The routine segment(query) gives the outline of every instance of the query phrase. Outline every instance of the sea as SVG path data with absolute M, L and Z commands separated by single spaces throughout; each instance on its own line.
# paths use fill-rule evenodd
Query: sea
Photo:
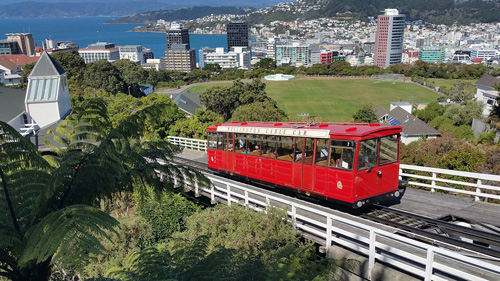
M 166 35 L 161 33 L 131 32 L 132 28 L 141 24 L 104 24 L 111 17 L 78 17 L 74 18 L 41 18 L 19 19 L 8 19 L 0 18 L 0 40 L 6 38 L 5 33 L 32 33 L 36 46 L 42 46 L 46 38 L 58 41 L 75 41 L 82 49 L 90 44 L 98 42 L 109 42 L 114 43 L 118 46 L 129 45 L 139 45 L 152 50 L 155 57 L 163 57 L 166 46 Z M 205 34 L 190 34 L 190 42 L 191 48 L 195 48 L 198 62 L 198 52 L 201 47 L 227 47 L 227 37 L 225 34 L 221 35 Z

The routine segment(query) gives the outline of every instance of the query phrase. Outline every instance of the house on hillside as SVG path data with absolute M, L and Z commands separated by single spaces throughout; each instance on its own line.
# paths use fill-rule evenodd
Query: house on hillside
M 51 126 L 56 124 L 70 113 L 71 109 L 68 84 L 67 80 L 66 73 L 62 67 L 45 52 L 41 56 L 28 78 L 28 87 L 26 91 L 22 90 L 17 90 L 1 86 L 0 89 L 0 119 L 13 127 L 23 135 L 27 136 L 35 134 L 39 130 L 45 130 Z
M 200 108 L 200 110 L 203 106 L 201 104 L 199 97 L 200 93 L 194 93 L 187 91 L 186 92 L 169 94 L 170 99 L 175 103 L 176 103 L 179 108 L 180 109 L 186 113 L 187 115 L 194 116 L 196 112 L 196 109 Z
M 435 129 L 406 110 L 401 107 L 397 106 L 392 109 L 393 110 L 388 111 L 384 108 L 378 105 L 372 108 L 376 115 L 381 125 L 390 126 L 402 126 L 403 128 L 401 136 L 401 142 L 406 144 L 425 138 L 429 139 L 436 138 L 441 136 L 440 132 Z
M 494 106 L 498 104 L 499 93 L 494 87 L 495 83 L 500 85 L 500 78 L 486 75 L 479 79 L 476 83 L 477 87 L 477 91 L 475 97 L 476 100 L 484 103 L 483 112 L 484 117 L 490 116 L 489 115 Z
M 23 82 L 21 77 L 22 71 L 23 66 L 29 63 L 35 62 L 39 59 L 36 57 L 29 57 L 22 54 L 16 55 L 0 55 L 0 70 L 3 70 L 5 72 L 4 77 L 5 81 L 4 85 L 15 85 Z

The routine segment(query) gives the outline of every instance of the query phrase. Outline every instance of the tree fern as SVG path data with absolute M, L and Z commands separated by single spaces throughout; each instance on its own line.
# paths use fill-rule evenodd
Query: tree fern
M 74 266 L 78 266 L 83 259 L 87 258 L 89 254 L 98 254 L 105 248 L 100 244 L 99 239 L 104 238 L 109 238 L 107 233 L 113 231 L 118 222 L 107 214 L 101 211 L 85 205 L 73 205 L 63 209 L 53 212 L 44 217 L 41 221 L 30 228 L 25 237 L 26 241 L 26 245 L 19 261 L 22 266 L 26 265 L 30 262 L 40 263 L 51 258 L 53 262 L 60 262 L 67 265 Z

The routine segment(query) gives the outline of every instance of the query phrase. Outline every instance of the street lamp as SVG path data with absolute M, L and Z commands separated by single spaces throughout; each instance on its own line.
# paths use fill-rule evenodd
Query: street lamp
M 131 85 L 129 85 L 128 88 L 128 93 L 130 96 L 130 91 Z

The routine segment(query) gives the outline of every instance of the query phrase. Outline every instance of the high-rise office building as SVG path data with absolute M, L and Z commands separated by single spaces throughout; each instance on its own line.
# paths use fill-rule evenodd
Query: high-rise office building
M 196 68 L 196 55 L 194 49 L 188 49 L 186 44 L 173 44 L 170 49 L 165 51 L 165 69 L 173 71 L 189 72 Z
M 17 42 L 5 40 L 0 40 L 0 55 L 7 55 L 22 54 L 22 51 L 21 51 Z
M 227 51 L 231 50 L 231 47 L 248 47 L 248 49 L 251 53 L 251 41 L 249 24 L 245 22 L 232 22 L 227 25 Z
M 385 9 L 384 15 L 378 15 L 375 45 L 374 64 L 381 68 L 385 68 L 392 64 L 400 63 L 402 59 L 403 40 L 405 23 L 405 15 L 399 13 L 397 9 Z
M 170 50 L 172 45 L 175 44 L 185 44 L 187 45 L 187 49 L 190 49 L 190 45 L 189 34 L 188 29 L 183 28 L 183 24 L 172 24 L 169 29 L 166 33 L 167 45 L 167 50 Z
M 84 60 L 86 64 L 104 59 L 112 62 L 116 61 L 120 59 L 119 47 L 116 47 L 114 43 L 102 42 L 96 42 L 98 43 L 87 45 L 89 46 L 85 48 L 79 49 L 78 53 Z
M 18 45 L 22 53 L 28 56 L 35 56 L 35 46 L 33 37 L 31 33 L 10 33 L 5 35 L 7 35 L 7 41 L 13 42 L 17 42 Z

